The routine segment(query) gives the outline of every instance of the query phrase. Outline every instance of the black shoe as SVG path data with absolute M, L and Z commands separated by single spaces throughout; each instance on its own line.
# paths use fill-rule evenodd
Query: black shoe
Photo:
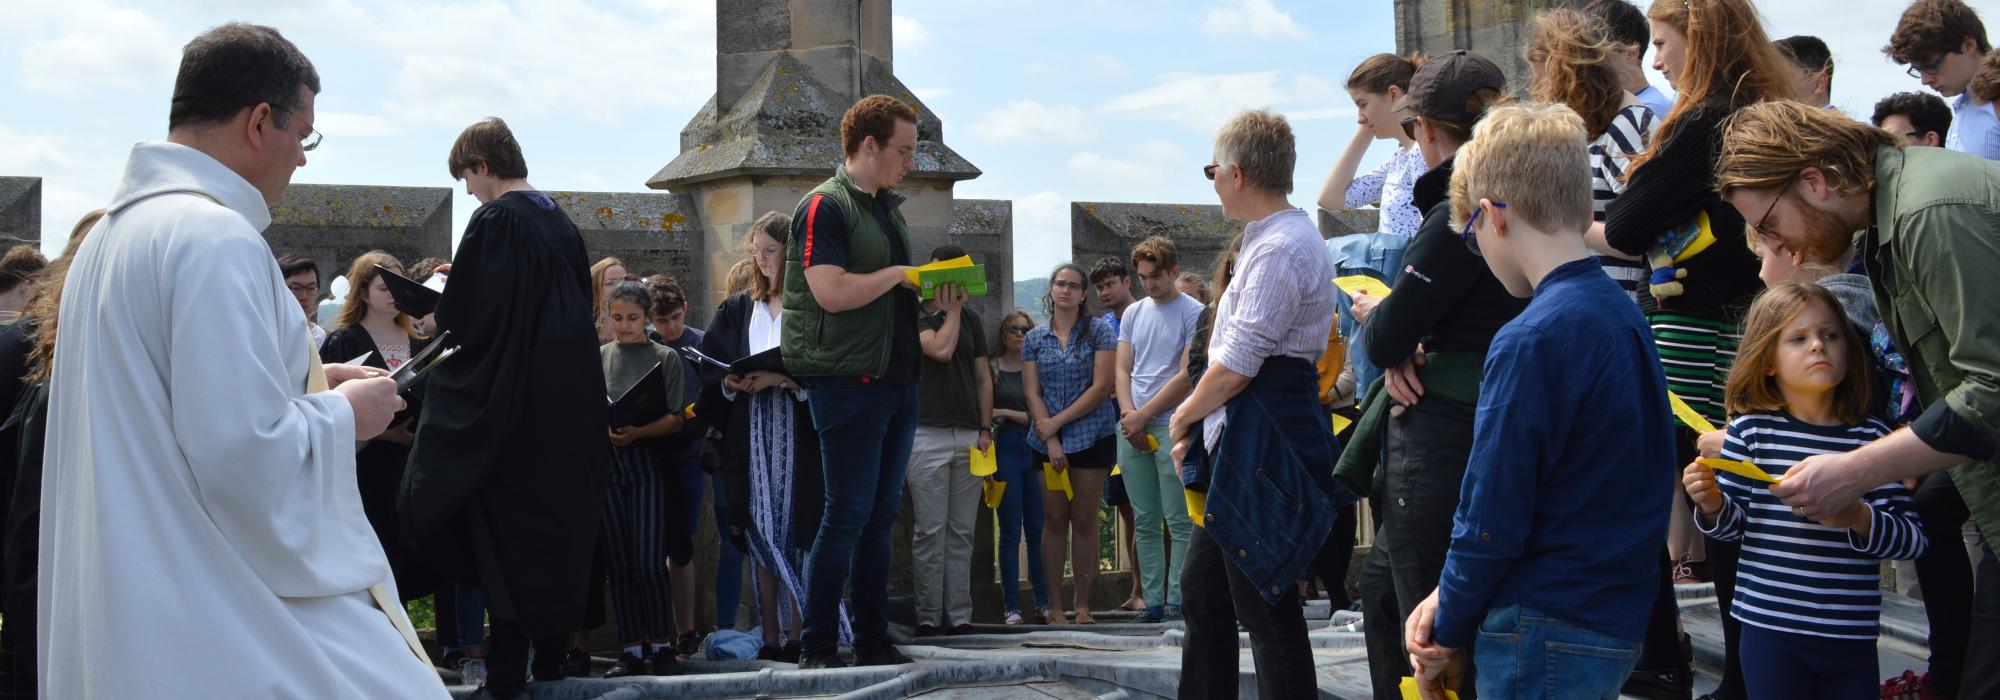
M 823 649 L 803 650 L 800 655 L 798 662 L 798 669 L 831 669 L 844 668 L 849 665 L 839 656 L 836 646 Z
M 913 660 L 901 652 L 892 645 L 884 645 L 880 647 L 868 648 L 856 648 L 855 666 L 889 666 L 913 664 Z
M 647 660 L 627 651 L 622 653 L 616 662 L 606 671 L 604 678 L 611 678 L 651 675 L 651 670 Z
M 462 649 L 454 648 L 444 652 L 440 660 L 439 665 L 441 668 L 452 669 L 458 668 L 461 660 L 466 657 Z
M 972 624 L 967 623 L 952 627 L 948 632 L 949 635 L 956 636 L 960 636 L 977 634 Z
M 919 638 L 926 638 L 939 636 L 940 630 L 937 626 L 927 623 L 917 625 L 915 632 L 915 636 Z
M 674 649 L 667 647 L 661 647 L 654 650 L 648 660 L 652 674 L 658 676 L 667 676 L 676 675 L 681 671 L 679 659 Z
M 693 657 L 699 654 L 701 638 L 696 632 L 692 631 L 680 636 L 672 648 L 674 652 L 683 657 Z
M 774 660 L 783 663 L 798 663 L 802 654 L 802 647 L 800 642 L 796 641 L 791 641 L 786 643 L 778 649 Z
M 1621 690 L 1621 694 L 1647 700 L 1687 700 L 1692 696 L 1693 684 L 1693 674 L 1689 665 L 1662 669 L 1641 669 L 1633 671 Z
M 592 675 L 593 660 L 589 652 L 581 648 L 573 647 L 566 654 L 561 668 L 563 676 L 568 677 L 586 678 Z
M 760 649 L 756 659 L 762 661 L 777 661 L 781 649 L 766 642 Z

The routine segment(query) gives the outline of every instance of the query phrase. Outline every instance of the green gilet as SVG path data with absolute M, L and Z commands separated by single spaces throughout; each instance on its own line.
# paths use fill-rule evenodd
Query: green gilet
M 808 253 L 805 237 L 796 235 L 788 242 L 785 260 L 781 352 L 787 371 L 794 376 L 885 375 L 889 361 L 895 324 L 893 293 L 883 294 L 862 307 L 839 313 L 826 312 L 815 300 L 804 274 L 804 262 Z M 859 190 L 842 166 L 835 175 L 806 194 L 794 218 L 811 218 L 813 198 L 824 195 L 820 206 L 837 205 L 847 224 L 847 273 L 868 273 L 893 265 L 896 258 L 891 245 L 904 245 L 901 259 L 910 260 L 907 248 L 908 230 L 902 214 L 894 205 L 900 204 L 901 195 L 886 190 L 882 196 L 897 198 L 890 202 L 890 222 L 898 235 L 893 240 L 875 214 L 875 195 Z

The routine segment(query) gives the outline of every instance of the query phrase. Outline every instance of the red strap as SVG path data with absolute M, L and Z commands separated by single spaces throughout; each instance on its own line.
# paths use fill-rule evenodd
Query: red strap
M 812 264 L 811 260 L 814 236 L 816 232 L 815 220 L 818 207 L 825 197 L 825 194 L 814 194 L 807 209 L 806 236 L 803 243 L 802 262 L 802 267 L 810 267 Z

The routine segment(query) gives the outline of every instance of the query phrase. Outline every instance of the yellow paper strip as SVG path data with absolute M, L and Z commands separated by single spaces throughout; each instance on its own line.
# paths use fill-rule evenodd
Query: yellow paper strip
M 1200 527 L 1205 527 L 1206 493 L 1184 489 L 1186 503 L 1189 515 L 1195 526 Z
M 1405 700 L 1421 700 L 1421 694 L 1416 684 L 1416 680 L 1412 677 L 1403 677 L 1399 687 L 1401 696 Z M 1458 695 L 1455 691 L 1445 690 L 1445 698 L 1448 700 L 1457 700 Z
M 1668 396 L 1672 412 L 1686 425 L 1697 432 L 1703 434 L 1716 431 L 1718 429 L 1676 394 L 1669 391 Z
M 920 285 L 920 273 L 924 271 L 939 270 L 967 267 L 974 265 L 971 256 L 967 255 L 949 260 L 935 262 L 913 268 L 907 271 L 906 275 L 911 285 Z
M 984 502 L 989 509 L 997 510 L 1000 504 L 1008 482 L 1002 481 L 990 481 L 984 483 L 982 487 Z
M 1157 452 L 1160 448 L 1160 444 L 1157 438 L 1149 433 L 1145 435 L 1147 446 L 1146 453 L 1152 453 Z
M 1699 462 L 1714 470 L 1731 473 L 1752 480 L 1769 483 L 1778 483 L 1782 477 L 1774 477 L 1755 465 L 1748 462 L 1718 459 L 1700 458 Z
M 983 477 L 991 475 L 997 472 L 997 461 L 995 453 L 992 448 L 982 451 L 975 446 L 968 446 L 969 454 L 969 466 L 971 475 L 978 477 Z
M 1334 284 L 1351 296 L 1367 295 L 1379 299 L 1388 296 L 1391 292 L 1391 288 L 1378 279 L 1365 275 L 1350 275 L 1333 279 Z
M 1337 435 L 1346 430 L 1348 426 L 1352 425 L 1353 421 L 1339 414 L 1332 414 L 1331 419 L 1331 425 L 1333 432 Z
M 1074 501 L 1074 493 L 1067 477 L 1067 470 L 1057 471 L 1052 463 L 1044 462 L 1045 487 L 1048 491 L 1055 492 L 1059 491 L 1065 495 L 1066 500 Z
M 1115 465 L 1109 475 L 1110 476 L 1120 476 L 1122 473 L 1122 465 L 1113 464 Z
M 695 404 L 690 402 L 684 409 L 685 418 L 691 420 L 696 418 L 695 409 Z

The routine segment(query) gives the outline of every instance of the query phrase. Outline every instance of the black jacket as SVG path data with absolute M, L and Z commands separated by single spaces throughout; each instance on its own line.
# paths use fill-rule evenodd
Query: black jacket
M 1414 354 L 1420 341 L 1428 352 L 1485 352 L 1495 334 L 1526 307 L 1528 300 L 1512 296 L 1480 258 L 1468 249 L 1453 226 L 1447 191 L 1455 159 L 1448 159 L 1419 178 L 1413 187 L 1413 204 L 1426 214 L 1418 232 L 1411 240 L 1402 259 L 1406 269 L 1397 275 L 1391 294 L 1381 301 L 1363 326 L 1363 342 L 1370 362 L 1385 369 L 1395 367 Z
M 748 477 L 750 446 L 750 400 L 739 394 L 734 401 L 726 397 L 721 388 L 723 372 L 708 365 L 703 371 L 702 405 L 696 411 L 713 417 L 710 424 L 723 434 L 719 461 L 729 499 L 730 528 L 746 533 L 752 525 Z M 795 434 L 792 503 L 794 547 L 809 551 L 817 535 L 824 507 L 824 482 L 818 433 L 806 402 L 794 402 Z M 746 292 L 726 298 L 716 310 L 703 339 L 702 352 L 727 363 L 749 356 L 749 321 L 756 308 Z

